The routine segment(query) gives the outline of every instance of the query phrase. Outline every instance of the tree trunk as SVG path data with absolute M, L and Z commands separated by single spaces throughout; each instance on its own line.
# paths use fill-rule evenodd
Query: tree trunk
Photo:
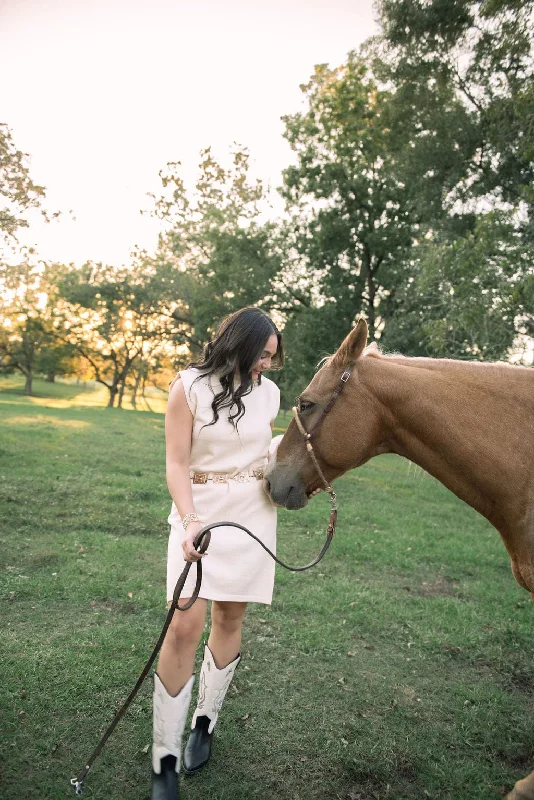
M 127 358 L 121 371 L 119 373 L 117 370 L 117 376 L 116 380 L 119 391 L 119 396 L 118 407 L 122 408 L 122 404 L 125 390 L 126 386 L 127 377 L 131 369 L 133 363 L 137 355 L 137 353 L 131 357 Z
M 136 409 L 137 401 L 137 397 L 142 378 L 142 373 L 140 369 L 137 372 L 135 383 L 131 397 L 131 402 L 134 409 Z
M 26 375 L 25 378 L 25 388 L 24 393 L 29 396 L 33 396 L 32 387 L 33 375 Z
M 369 264 L 367 275 L 368 295 L 368 318 L 369 340 L 372 341 L 375 337 L 375 308 L 374 306 L 376 291 L 374 276 L 371 268 Z
M 54 383 L 55 381 L 56 373 L 53 371 L 49 371 L 47 374 L 46 381 L 49 382 Z
M 108 386 L 109 394 L 109 398 L 108 407 L 114 407 L 115 400 L 117 393 L 117 387 L 115 384 L 111 386 Z

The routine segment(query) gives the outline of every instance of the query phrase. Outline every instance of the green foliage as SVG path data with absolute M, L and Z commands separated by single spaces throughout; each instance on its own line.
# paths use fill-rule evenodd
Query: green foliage
M 110 407 L 117 400 L 120 406 L 132 370 L 146 372 L 148 366 L 158 364 L 162 356 L 173 344 L 187 342 L 184 324 L 172 316 L 173 287 L 168 278 L 168 269 L 139 253 L 132 266 L 119 268 L 101 264 L 87 263 L 81 269 L 65 268 L 57 283 L 57 305 L 62 320 L 57 326 L 57 334 L 69 344 L 90 364 L 96 379 L 108 388 Z
M 335 302 L 328 302 L 319 307 L 311 306 L 300 310 L 288 319 L 283 332 L 286 357 L 284 368 L 279 377 L 279 384 L 281 391 L 281 404 L 283 408 L 288 409 L 295 405 L 295 400 L 310 379 L 320 360 L 334 351 L 351 328 L 352 320 L 341 313 L 340 304 Z
M 259 204 L 264 197 L 262 183 L 249 179 L 249 155 L 245 148 L 234 149 L 232 168 L 226 169 L 216 162 L 209 148 L 202 151 L 198 178 L 194 191 L 190 196 L 179 173 L 180 163 L 167 164 L 167 171 L 161 173 L 164 196 L 155 200 L 155 213 L 164 222 L 164 229 L 160 236 L 157 258 L 158 262 L 165 265 L 173 282 L 175 302 L 174 316 L 189 325 L 191 349 L 198 351 L 209 338 L 218 321 L 229 313 L 244 306 L 258 304 L 268 309 L 272 280 L 281 266 L 269 244 L 270 226 L 259 224 Z
M 478 218 L 473 231 L 455 240 L 445 238 L 427 242 L 419 248 L 417 259 L 412 264 L 413 278 L 395 299 L 396 304 L 382 338 L 386 348 L 414 355 L 445 356 L 458 358 L 497 359 L 505 358 L 517 335 L 532 332 L 534 307 L 530 302 L 532 287 L 534 249 L 526 244 L 509 215 L 495 212 Z
M 39 208 L 45 195 L 45 189 L 32 181 L 27 163 L 27 156 L 16 148 L 10 129 L 5 123 L 0 123 L 0 246 L 4 245 L 15 236 L 19 228 L 28 226 L 28 222 L 24 215 L 27 210 L 33 208 Z
M 297 157 L 297 164 L 285 169 L 282 193 L 293 219 L 296 247 L 312 272 L 316 273 L 324 300 L 337 303 L 339 317 L 352 321 L 363 311 L 367 315 L 372 336 L 383 298 L 403 280 L 403 259 L 414 238 L 420 222 L 415 198 L 406 182 L 406 158 L 409 139 L 399 126 L 392 128 L 388 109 L 391 101 L 391 93 L 379 87 L 366 63 L 352 52 L 342 67 L 332 70 L 325 65 L 317 66 L 309 83 L 302 87 L 308 106 L 308 111 L 284 118 L 286 129 L 285 136 Z
M 511 347 L 521 348 L 532 331 L 531 277 L 532 273 L 534 138 L 531 121 L 534 116 L 534 64 L 532 48 L 532 1 L 429 0 L 381 0 L 378 4 L 383 33 L 367 48 L 379 77 L 395 91 L 390 108 L 393 118 L 415 129 L 411 161 L 413 182 L 424 205 L 422 219 L 427 236 L 412 254 L 408 280 L 388 302 L 383 340 L 387 347 L 414 354 L 445 355 L 464 358 L 506 358 Z M 432 190 L 433 181 L 441 190 L 441 198 Z
M 32 253 L 28 252 L 19 264 L 0 267 L 0 372 L 7 373 L 15 371 L 21 372 L 26 378 L 26 393 L 32 395 L 32 382 L 35 375 L 45 373 L 49 375 L 67 374 L 73 371 L 76 366 L 73 349 L 68 345 L 57 341 L 55 334 L 56 309 L 50 298 L 53 285 L 53 271 L 47 265 L 37 262 Z
M 43 320 L 37 317 L 32 317 L 30 313 L 20 313 L 12 324 L 8 324 L 7 315 L 2 314 L 2 328 L 0 332 L 0 372 L 9 373 L 18 370 L 26 376 L 26 385 L 25 390 L 27 394 L 32 394 L 32 379 L 38 370 L 39 358 L 43 352 L 49 340 Z
M 534 109 L 532 12 L 534 7 L 532 0 L 456 0 L 452 3 L 447 0 L 380 0 L 378 7 L 383 30 L 382 57 L 388 64 L 382 75 L 397 86 L 401 106 L 406 96 L 414 99 L 414 110 L 424 127 L 432 131 L 433 103 L 427 103 L 433 92 L 454 95 L 465 107 L 465 147 L 460 147 L 464 166 L 450 199 L 465 202 L 472 198 L 484 197 L 496 203 L 504 201 L 515 206 L 524 201 L 531 214 L 534 170 L 534 133 L 531 123 Z M 442 110 L 442 128 L 457 137 L 458 107 L 451 108 L 444 104 Z M 423 166 L 432 165 L 432 161 L 439 161 L 443 138 L 433 139 Z
M 531 246 L 530 251 L 523 256 L 530 259 L 524 263 L 521 277 L 512 290 L 512 299 L 516 307 L 518 315 L 518 323 L 519 332 L 526 337 L 534 340 L 534 269 L 531 267 L 534 259 L 534 254 Z
M 251 178 L 248 149 L 235 145 L 229 169 L 218 163 L 209 148 L 201 152 L 198 178 L 192 192 L 183 183 L 178 162 L 161 171 L 162 195 L 154 199 L 153 213 L 163 222 L 156 254 L 138 253 L 130 269 L 88 264 L 78 270 L 48 266 L 50 291 L 43 306 L 37 296 L 14 318 L 8 305 L 16 292 L 2 299 L 6 328 L 1 335 L 2 369 L 55 374 L 73 369 L 70 346 L 89 363 L 97 379 L 109 389 L 111 406 L 131 388 L 133 400 L 150 380 L 165 384 L 173 370 L 196 357 L 221 318 L 240 307 L 258 304 L 285 326 L 287 367 L 280 380 L 284 404 L 291 404 L 305 375 L 309 377 L 322 353 L 333 352 L 360 314 L 367 318 L 372 336 L 381 337 L 386 347 L 411 353 L 476 358 L 506 358 L 511 347 L 528 346 L 533 334 L 534 281 L 532 265 L 534 234 L 534 70 L 532 25 L 534 0 L 377 0 L 382 32 L 336 69 L 320 64 L 302 89 L 306 110 L 284 118 L 285 134 L 297 160 L 284 171 L 282 191 L 289 215 L 275 223 L 264 223 L 259 212 L 267 197 L 261 182 Z M 30 179 L 26 156 L 16 149 L 9 129 L 2 123 L 0 133 L 0 232 L 7 243 L 26 222 L 26 211 L 40 206 L 45 190 Z

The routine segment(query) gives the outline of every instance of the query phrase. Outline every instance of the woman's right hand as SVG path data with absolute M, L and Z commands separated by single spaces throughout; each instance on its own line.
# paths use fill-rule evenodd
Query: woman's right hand
M 199 531 L 202 529 L 203 525 L 199 522 L 191 521 L 187 527 L 186 535 L 182 543 L 183 555 L 185 561 L 193 563 L 204 557 L 208 553 L 199 553 L 195 548 L 193 543 Z

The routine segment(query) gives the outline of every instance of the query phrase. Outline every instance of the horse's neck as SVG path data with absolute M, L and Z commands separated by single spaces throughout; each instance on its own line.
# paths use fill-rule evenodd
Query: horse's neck
M 369 390 L 379 401 L 382 411 L 385 437 L 381 452 L 388 450 L 412 460 L 438 479 L 458 496 L 485 516 L 500 530 L 510 523 L 507 519 L 510 491 L 528 494 L 528 485 L 532 486 L 531 454 L 534 447 L 534 432 L 525 423 L 527 414 L 534 415 L 534 373 L 526 369 L 441 360 L 386 357 L 365 357 L 358 373 Z

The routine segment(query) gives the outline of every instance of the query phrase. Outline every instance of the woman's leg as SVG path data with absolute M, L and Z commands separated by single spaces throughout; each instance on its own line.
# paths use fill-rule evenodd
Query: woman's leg
M 175 611 L 172 621 L 161 649 L 158 664 L 157 673 L 170 696 L 175 696 L 185 684 L 193 673 L 195 654 L 204 628 L 207 605 L 207 601 L 199 598 L 190 609 L 184 612 Z M 185 600 L 181 598 L 180 605 L 185 604 Z
M 204 658 L 200 674 L 198 703 L 192 719 L 192 731 L 185 749 L 183 761 L 186 772 L 195 772 L 204 766 L 210 758 L 213 732 L 223 701 L 240 659 L 241 635 L 242 623 L 246 609 L 246 603 L 213 601 L 212 606 L 212 627 L 208 643 L 205 649 Z
M 181 758 L 181 742 L 188 712 L 194 679 L 192 675 L 195 653 L 203 631 L 207 602 L 203 600 L 199 600 L 186 612 L 176 611 L 166 635 L 159 658 L 158 669 L 154 677 L 153 716 L 153 731 L 151 800 L 177 800 L 179 796 L 179 786 L 177 774 L 180 770 Z
M 224 668 L 238 656 L 241 648 L 242 623 L 245 615 L 247 605 L 245 602 L 213 601 L 211 610 L 212 626 L 208 642 L 208 646 L 212 654 L 218 669 Z

